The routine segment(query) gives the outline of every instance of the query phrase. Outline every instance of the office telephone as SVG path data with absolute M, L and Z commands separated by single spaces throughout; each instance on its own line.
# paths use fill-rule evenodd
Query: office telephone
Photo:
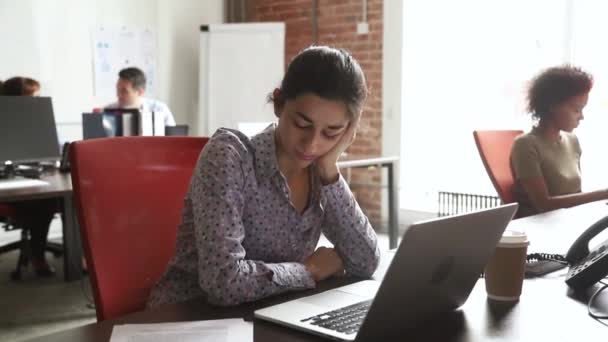
M 589 241 L 608 227 L 608 215 L 593 224 L 579 236 L 570 248 L 565 257 L 570 265 L 565 282 L 572 288 L 576 290 L 583 290 L 593 285 L 608 275 L 608 239 L 600 244 L 592 250 L 589 250 Z
M 65 173 L 70 171 L 69 153 L 69 149 L 70 143 L 66 141 L 63 145 L 62 150 L 62 154 L 61 156 L 59 169 L 60 171 Z

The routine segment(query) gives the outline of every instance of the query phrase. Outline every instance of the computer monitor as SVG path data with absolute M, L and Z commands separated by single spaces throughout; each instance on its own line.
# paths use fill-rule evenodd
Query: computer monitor
M 98 138 L 113 137 L 119 135 L 117 131 L 117 116 L 113 114 L 97 113 L 82 113 L 83 139 L 91 139 Z
M 177 125 L 173 126 L 165 126 L 165 136 L 188 136 L 189 126 L 187 125 Z
M 15 163 L 24 163 L 46 161 L 54 161 L 60 159 L 60 151 L 51 98 L 47 97 L 17 96 L 0 96 L 0 165 L 9 160 Z
M 111 137 L 140 135 L 140 114 L 138 109 L 107 109 L 102 112 L 97 113 L 82 113 L 82 117 L 83 139 L 89 139 Z

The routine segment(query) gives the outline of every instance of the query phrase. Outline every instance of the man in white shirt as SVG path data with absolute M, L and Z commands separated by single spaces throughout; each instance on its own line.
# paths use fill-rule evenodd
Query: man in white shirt
M 144 97 L 146 85 L 146 81 L 145 74 L 139 69 L 135 67 L 130 67 L 121 70 L 118 75 L 119 77 L 116 86 L 118 101 L 105 106 L 105 108 L 136 108 L 143 112 L 154 112 L 156 117 L 163 118 L 165 126 L 175 126 L 176 123 L 172 113 L 166 104 L 160 101 Z

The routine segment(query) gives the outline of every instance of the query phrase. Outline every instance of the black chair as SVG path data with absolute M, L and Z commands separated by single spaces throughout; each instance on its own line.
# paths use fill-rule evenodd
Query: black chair
M 188 136 L 189 126 L 187 125 L 177 125 L 173 126 L 165 126 L 165 136 Z
M 21 278 L 21 266 L 29 263 L 28 255 L 30 255 L 29 246 L 29 232 L 24 229 L 21 233 L 21 239 L 17 241 L 0 246 L 0 253 L 6 253 L 15 250 L 21 250 L 16 267 L 16 269 L 11 274 L 11 278 L 14 280 Z M 0 224 L 5 231 L 10 231 L 18 229 L 14 222 L 15 213 L 14 209 L 10 205 L 4 204 L 0 204 Z
M 9 204 L 0 203 L 0 226 L 6 231 L 21 229 L 21 235 L 20 240 L 0 246 L 0 254 L 10 252 L 14 250 L 18 250 L 20 251 L 15 270 L 11 274 L 11 280 L 19 280 L 21 276 L 22 267 L 25 267 L 29 264 L 31 256 L 30 237 L 30 233 L 28 229 L 25 229 L 19 226 L 17 222 L 15 209 Z M 46 246 L 46 250 L 51 252 L 57 257 L 63 254 L 63 245 L 49 241 Z

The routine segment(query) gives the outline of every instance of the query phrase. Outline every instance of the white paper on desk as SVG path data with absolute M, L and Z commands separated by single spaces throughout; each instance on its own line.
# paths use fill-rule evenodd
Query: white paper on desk
M 10 179 L 0 180 L 0 190 L 5 190 L 18 189 L 36 187 L 46 186 L 50 185 L 50 183 L 36 179 L 16 178 Z
M 200 342 L 215 341 L 220 342 L 253 341 L 253 324 L 240 319 L 225 319 L 219 320 L 167 323 L 145 324 L 134 324 L 118 325 L 114 326 L 111 337 L 110 342 L 140 342 L 147 341 L 158 342 L 195 341 Z
M 140 113 L 140 127 L 139 135 L 146 136 L 164 136 L 165 126 L 164 117 L 158 113 L 145 111 Z

